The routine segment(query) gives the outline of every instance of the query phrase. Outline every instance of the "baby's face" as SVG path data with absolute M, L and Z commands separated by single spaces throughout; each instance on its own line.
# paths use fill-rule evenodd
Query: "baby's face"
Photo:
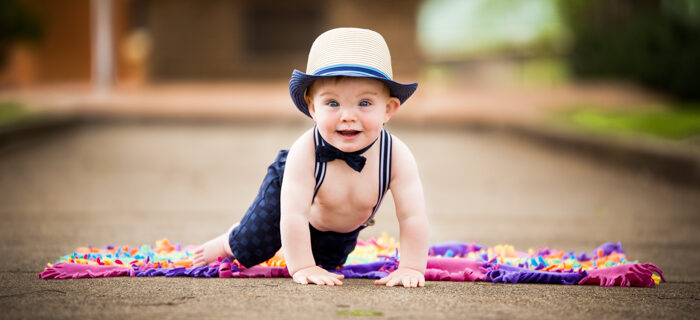
M 368 78 L 336 77 L 317 80 L 310 86 L 307 92 L 307 102 L 311 114 L 323 138 L 332 145 L 345 152 L 352 152 L 362 149 L 377 139 L 383 126 L 395 112 L 400 104 L 399 100 L 390 96 L 389 89 L 380 81 Z

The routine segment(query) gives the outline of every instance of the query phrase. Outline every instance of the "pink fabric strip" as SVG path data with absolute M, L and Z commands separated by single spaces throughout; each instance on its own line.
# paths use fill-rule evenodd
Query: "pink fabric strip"
M 108 277 L 127 276 L 133 276 L 133 270 L 128 267 L 112 266 L 92 265 L 68 263 L 59 263 L 51 267 L 47 267 L 44 271 L 39 274 L 39 278 L 44 279 L 67 279 Z

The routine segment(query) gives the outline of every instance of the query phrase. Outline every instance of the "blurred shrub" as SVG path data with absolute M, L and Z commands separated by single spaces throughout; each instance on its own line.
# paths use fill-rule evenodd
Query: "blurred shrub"
M 700 73 L 700 0 L 565 0 L 560 2 L 561 15 L 571 31 L 572 51 L 569 57 L 569 65 L 574 75 L 584 78 L 597 77 L 612 77 L 631 81 L 685 100 L 700 100 L 698 81 Z
M 662 138 L 679 140 L 700 138 L 700 106 L 696 105 L 684 105 L 673 108 L 660 108 L 641 111 L 631 108 L 616 110 L 603 109 L 593 106 L 580 106 L 555 115 L 558 120 L 564 123 L 572 125 L 578 128 L 594 132 L 615 134 L 624 133 L 639 133 Z
M 0 0 L 0 69 L 5 65 L 8 53 L 12 44 L 19 41 L 36 41 L 40 39 L 42 35 L 42 26 L 37 16 L 26 6 L 24 2 L 16 0 Z
M 28 123 L 35 120 L 39 119 L 39 115 L 36 113 L 29 110 L 23 105 L 19 103 L 10 101 L 0 101 L 0 129 L 4 126 Z

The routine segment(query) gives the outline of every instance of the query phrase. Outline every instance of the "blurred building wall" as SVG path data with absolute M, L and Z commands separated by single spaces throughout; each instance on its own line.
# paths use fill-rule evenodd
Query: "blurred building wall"
M 308 50 L 316 36 L 328 29 L 336 27 L 365 27 L 380 32 L 387 40 L 393 57 L 395 73 L 399 75 L 416 73 L 419 66 L 416 33 L 417 0 L 402 0 L 399 7 L 396 1 L 383 0 L 331 1 L 314 0 L 281 1 L 214 0 L 200 1 L 180 0 L 152 0 L 142 9 L 148 12 L 146 26 L 153 39 L 153 50 L 151 58 L 151 75 L 158 80 L 190 78 L 287 78 L 294 67 L 305 71 Z
M 2 69 L 2 85 L 17 86 L 23 86 L 41 83 L 89 83 L 91 79 L 91 13 L 89 0 L 22 0 L 22 4 L 27 6 L 37 17 L 41 23 L 42 29 L 42 37 L 38 43 L 26 44 L 20 43 L 15 45 L 9 54 L 8 65 Z M 127 10 L 131 2 L 127 0 L 113 1 L 112 12 L 114 17 L 112 29 L 114 39 L 121 39 L 127 31 L 127 22 L 129 18 Z M 119 68 L 120 64 L 115 60 L 114 64 L 115 68 Z M 115 46 L 113 56 L 117 56 L 117 46 Z
M 90 2 L 85 0 L 65 0 L 61 1 L 39 0 L 29 0 L 28 3 L 37 14 L 43 23 L 44 27 L 44 36 L 34 52 L 36 58 L 37 80 L 42 81 L 56 81 L 60 80 L 71 81 L 88 81 L 90 77 Z
M 305 70 L 308 51 L 314 39 L 325 30 L 337 27 L 360 27 L 372 29 L 381 33 L 387 41 L 392 54 L 394 71 L 397 79 L 414 77 L 421 64 L 416 35 L 417 13 L 420 0 L 404 0 L 399 2 L 390 0 L 296 0 L 292 1 L 250 0 L 112 0 L 113 66 L 117 84 L 140 84 L 150 82 L 204 80 L 246 80 L 287 79 L 294 68 Z M 19 74 L 2 75 L 11 82 L 51 83 L 58 82 L 89 82 L 91 77 L 91 0 L 23 0 L 40 18 L 44 27 L 44 36 L 40 43 L 29 50 L 19 50 L 19 59 L 10 59 L 8 70 Z M 31 64 L 31 68 L 18 67 L 11 64 Z

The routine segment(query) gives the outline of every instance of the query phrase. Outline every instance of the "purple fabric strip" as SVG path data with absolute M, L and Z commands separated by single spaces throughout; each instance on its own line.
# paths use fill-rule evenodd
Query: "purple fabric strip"
M 475 244 L 469 244 L 458 242 L 449 242 L 429 247 L 429 253 L 431 256 L 438 255 L 449 257 L 456 256 L 461 257 L 471 252 L 476 252 L 480 251 L 483 247 L 479 245 Z
M 526 269 L 513 266 L 499 264 L 492 267 L 492 268 L 486 275 L 485 280 L 490 281 L 495 283 L 499 282 L 506 283 L 530 283 L 553 284 L 558 284 L 573 285 L 578 283 L 582 278 L 586 276 L 586 270 L 581 273 L 575 272 L 565 273 L 567 272 L 550 272 Z
M 621 253 L 627 253 L 622 249 L 622 245 L 621 242 L 614 243 L 610 242 L 608 242 L 601 245 L 592 252 L 591 255 L 594 258 L 600 258 L 598 255 L 598 251 L 602 250 L 602 256 L 606 256 L 614 252 Z
M 393 261 L 381 261 L 377 262 L 362 264 L 352 265 L 346 266 L 337 270 L 330 271 L 332 272 L 343 275 L 347 278 L 355 278 L 378 279 L 382 278 L 388 275 L 389 273 L 383 270 L 391 269 L 394 263 Z

